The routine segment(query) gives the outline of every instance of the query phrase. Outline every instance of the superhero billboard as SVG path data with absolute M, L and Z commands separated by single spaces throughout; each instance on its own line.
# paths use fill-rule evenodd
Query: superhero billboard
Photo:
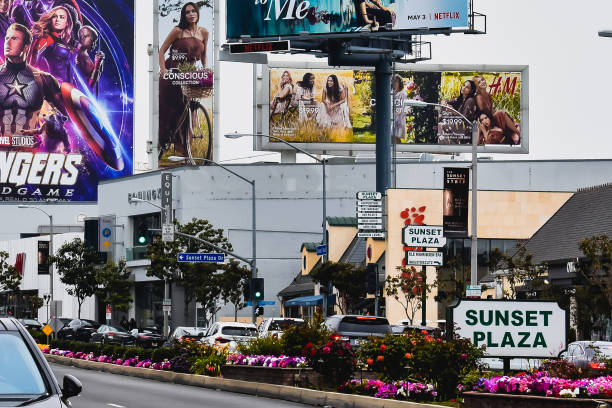
M 178 164 L 168 160 L 169 155 L 185 157 L 188 164 L 195 164 L 194 158 L 212 159 L 213 144 L 212 139 L 213 81 L 213 39 L 213 1 L 159 0 L 159 62 L 160 70 L 159 93 L 159 116 L 158 159 L 160 168 Z
M 0 80 L 0 201 L 97 201 L 97 184 L 101 180 L 132 174 L 133 120 L 133 54 L 134 0 L 5 0 L 0 2 L 0 42 L 2 46 Z
M 253 38 L 303 35 L 307 34 L 360 33 L 385 30 L 389 31 L 459 27 L 468 27 L 469 0 L 226 0 L 226 38 L 231 39 L 239 39 L 247 34 Z
M 403 69 L 399 64 L 391 77 L 392 103 L 392 122 L 390 123 L 392 142 L 400 151 L 443 152 L 467 152 L 471 150 L 472 126 L 477 125 L 479 152 L 528 153 L 527 67 L 494 67 L 490 70 L 477 70 L 467 66 L 462 69 L 439 70 L 440 66 L 419 65 L 412 69 Z M 376 140 L 376 97 L 375 75 L 373 71 L 347 69 L 270 67 L 263 88 L 267 90 L 262 133 L 296 143 L 311 151 L 335 151 L 373 150 Z M 272 140 L 258 147 L 276 150 L 281 143 Z M 411 101 L 428 102 L 430 106 L 410 106 Z

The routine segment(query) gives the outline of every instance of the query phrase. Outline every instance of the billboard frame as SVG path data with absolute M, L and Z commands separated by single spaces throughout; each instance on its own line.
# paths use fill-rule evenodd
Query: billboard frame
M 253 150 L 259 150 L 280 152 L 295 150 L 290 147 L 278 142 L 271 141 L 266 136 L 270 134 L 269 120 L 270 74 L 271 69 L 286 69 L 339 70 L 346 71 L 355 70 L 375 72 L 372 67 L 351 66 L 336 68 L 323 63 L 313 62 L 282 62 L 278 61 L 254 67 L 254 110 L 253 125 L 254 133 L 262 136 L 253 138 Z M 529 154 L 529 65 L 501 65 L 493 64 L 489 65 L 455 64 L 410 64 L 396 63 L 393 68 L 394 71 L 441 72 L 447 71 L 454 72 L 521 72 L 520 106 L 521 122 L 521 145 L 517 146 L 509 145 L 478 145 L 478 153 Z M 376 148 L 376 143 L 312 143 L 290 142 L 296 146 L 306 151 L 317 154 L 322 154 L 348 152 L 350 156 L 355 151 L 373 152 Z M 472 153 L 472 143 L 460 145 L 416 144 L 398 144 L 394 145 L 398 152 L 445 154 Z

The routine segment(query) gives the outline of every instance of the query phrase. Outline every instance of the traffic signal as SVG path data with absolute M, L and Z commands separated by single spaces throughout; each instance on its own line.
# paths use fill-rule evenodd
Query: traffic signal
M 368 263 L 366 267 L 366 289 L 368 294 L 376 294 L 376 283 L 378 271 L 377 263 Z
M 260 301 L 264 299 L 264 279 L 262 278 L 253 278 L 252 281 L 252 300 L 256 301 Z
M 143 246 L 149 244 L 148 233 L 148 226 L 145 218 L 139 220 L 135 220 L 135 232 L 134 236 L 135 240 L 135 245 Z
M 251 301 L 252 300 L 251 287 L 251 279 L 246 279 L 243 286 L 243 297 L 245 302 Z
M 264 313 L 264 307 L 262 306 L 257 306 L 255 310 L 255 316 L 262 316 Z

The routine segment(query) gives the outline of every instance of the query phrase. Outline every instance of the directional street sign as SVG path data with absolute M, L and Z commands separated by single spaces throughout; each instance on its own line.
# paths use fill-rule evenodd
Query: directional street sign
M 358 224 L 358 229 L 363 230 L 382 230 L 382 225 L 378 224 Z
M 358 232 L 358 237 L 361 238 L 385 238 L 385 232 Z
M 446 244 L 446 240 L 442 226 L 411 225 L 403 228 L 403 243 L 408 246 L 425 247 L 435 247 L 437 248 L 442 247 Z
M 378 218 L 358 218 L 358 224 L 382 224 L 382 219 Z
M 325 245 L 318 245 L 316 248 L 316 252 L 317 256 L 327 255 L 327 246 Z
M 357 203 L 358 206 L 382 206 L 382 202 L 379 200 L 358 200 Z
M 378 200 L 382 199 L 382 195 L 381 192 L 371 191 L 361 191 L 357 193 L 357 199 L 360 200 Z
M 180 262 L 208 263 L 223 263 L 225 260 L 225 254 L 221 253 L 178 253 L 177 256 L 177 261 Z
M 443 256 L 442 252 L 429 252 L 425 251 L 421 252 L 413 251 L 408 251 L 408 265 L 433 266 L 443 266 Z
M 360 212 L 377 212 L 382 211 L 381 207 L 373 206 L 357 206 L 357 211 Z
M 360 218 L 380 218 L 382 217 L 382 213 L 380 212 L 358 212 L 357 215 Z

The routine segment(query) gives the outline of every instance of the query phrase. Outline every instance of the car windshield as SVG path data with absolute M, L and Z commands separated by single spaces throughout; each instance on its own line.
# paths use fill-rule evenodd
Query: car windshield
M 348 332 L 371 333 L 390 333 L 390 327 L 386 319 L 371 317 L 360 317 L 345 317 L 340 323 L 338 327 L 338 332 Z
M 0 396 L 8 394 L 42 394 L 46 392 L 45 384 L 32 355 L 23 341 L 18 335 L 6 332 L 0 335 Z
M 257 336 L 257 332 L 256 328 L 246 327 L 239 327 L 227 326 L 222 328 L 222 334 L 232 336 L 246 336 L 253 337 Z
M 39 325 L 39 322 L 35 320 L 31 319 L 24 319 L 21 321 L 25 324 L 32 325 Z
M 608 358 L 612 358 L 612 344 L 608 345 L 599 345 L 595 346 L 595 350 L 596 350 L 598 355 L 601 357 L 608 359 Z
M 285 320 L 275 320 L 271 322 L 268 330 L 273 331 L 281 331 L 286 329 L 289 327 L 296 325 L 304 325 L 304 321 L 299 321 L 287 319 Z
M 127 331 L 126 330 L 122 328 L 118 328 L 110 326 L 108 326 L 108 331 L 116 332 L 127 333 Z

